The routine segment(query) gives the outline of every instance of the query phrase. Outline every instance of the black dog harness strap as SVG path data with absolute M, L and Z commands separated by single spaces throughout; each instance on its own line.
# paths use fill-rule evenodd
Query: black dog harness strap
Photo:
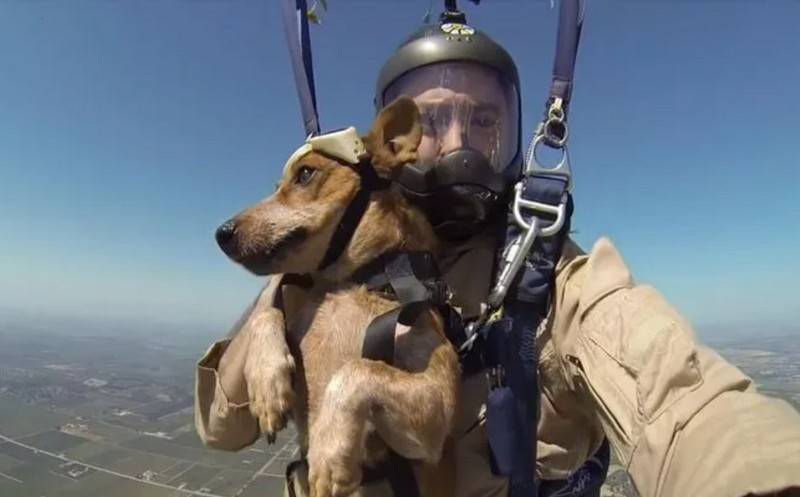
M 432 254 L 425 252 L 388 252 L 359 269 L 351 279 L 356 283 L 362 283 L 371 291 L 383 291 L 393 293 L 399 302 L 400 306 L 377 317 L 371 322 L 366 332 L 362 348 L 362 357 L 382 361 L 390 365 L 394 362 L 394 338 L 397 324 L 412 326 L 422 313 L 434 309 L 438 310 L 444 319 L 448 339 L 457 346 L 463 341 L 463 330 L 457 313 L 447 304 L 449 293 L 445 283 L 441 278 Z
M 367 209 L 372 192 L 387 189 L 391 182 L 378 176 L 372 164 L 368 161 L 364 161 L 352 168 L 359 174 L 361 181 L 360 188 L 347 207 L 332 237 L 324 257 L 318 269 L 325 269 L 339 258 L 350 241 L 363 216 Z
M 448 338 L 459 336 L 464 330 L 451 330 L 461 323 L 453 320 L 454 313 L 447 304 L 449 294 L 444 283 L 441 279 L 432 254 L 425 252 L 391 252 L 383 255 L 359 269 L 353 277 L 353 282 L 365 284 L 369 290 L 391 292 L 396 296 L 400 306 L 377 317 L 368 326 L 362 347 L 362 358 L 381 361 L 389 365 L 394 365 L 395 333 L 398 324 L 413 325 L 422 313 L 435 309 L 439 310 L 447 327 Z M 377 468 L 365 468 L 364 482 L 386 479 L 392 488 L 394 497 L 420 497 L 420 491 L 409 460 L 390 450 L 388 460 Z

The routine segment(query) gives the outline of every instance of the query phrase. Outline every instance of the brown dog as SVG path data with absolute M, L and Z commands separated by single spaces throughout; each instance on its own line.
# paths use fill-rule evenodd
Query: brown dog
M 224 226 L 227 231 L 220 244 L 229 256 L 255 274 L 310 274 L 314 283 L 310 290 L 287 286 L 279 289 L 283 312 L 275 309 L 265 314 L 252 338 L 245 370 L 251 409 L 268 437 L 283 428 L 290 410 L 298 427 L 302 452 L 308 456 L 308 475 L 298 474 L 294 492 L 320 497 L 393 495 L 386 481 L 361 485 L 363 469 L 376 466 L 388 458 L 388 448 L 411 461 L 422 495 L 445 496 L 452 493 L 453 469 L 442 455 L 453 426 L 460 374 L 457 355 L 445 336 L 442 319 L 435 311 L 424 311 L 411 326 L 398 326 L 395 336 L 394 366 L 360 357 L 367 327 L 375 317 L 397 307 L 399 303 L 386 294 L 380 294 L 348 281 L 355 271 L 383 254 L 392 250 L 437 252 L 437 241 L 424 215 L 410 206 L 394 187 L 371 193 L 366 210 L 340 256 L 322 270 L 318 269 L 345 210 L 363 186 L 357 165 L 314 150 L 305 150 L 291 157 L 275 194 L 241 213 Z M 406 163 L 414 161 L 421 136 L 418 108 L 411 99 L 403 98 L 382 110 L 362 144 L 377 175 L 388 180 Z M 296 361 L 298 373 L 291 380 Z

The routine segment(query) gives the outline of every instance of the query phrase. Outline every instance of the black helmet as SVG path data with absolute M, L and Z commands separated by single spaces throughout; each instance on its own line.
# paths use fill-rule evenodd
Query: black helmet
M 423 136 L 419 151 L 420 163 L 407 166 L 398 179 L 412 200 L 416 200 L 426 211 L 439 234 L 447 238 L 466 237 L 481 229 L 500 211 L 510 187 L 518 178 L 522 161 L 520 141 L 521 128 L 519 77 L 516 66 L 508 52 L 485 34 L 464 23 L 463 17 L 456 22 L 444 15 L 439 25 L 427 25 L 418 30 L 401 45 L 381 69 L 376 88 L 375 103 L 378 110 L 401 95 L 412 97 L 421 109 Z

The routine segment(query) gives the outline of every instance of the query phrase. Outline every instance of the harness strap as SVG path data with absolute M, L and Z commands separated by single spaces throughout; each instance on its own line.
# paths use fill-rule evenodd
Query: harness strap
M 364 284 L 370 291 L 389 290 L 396 296 L 401 306 L 377 317 L 371 322 L 366 332 L 362 348 L 362 356 L 393 364 L 395 328 L 398 323 L 409 326 L 413 325 L 421 314 L 434 308 L 441 312 L 446 328 L 447 338 L 457 346 L 464 340 L 463 324 L 458 313 L 447 304 L 449 293 L 446 285 L 441 278 L 432 253 L 420 251 L 416 252 L 388 252 L 358 269 L 352 277 L 352 282 Z
M 381 361 L 389 365 L 394 365 L 394 348 L 395 331 L 401 311 L 406 306 L 401 306 L 374 319 L 368 326 L 362 347 L 362 358 Z M 365 468 L 363 484 L 386 479 L 391 486 L 394 497 L 420 497 L 418 485 L 409 460 L 389 449 L 388 459 L 383 464 L 374 468 Z
M 313 280 L 309 275 L 293 274 L 284 274 L 275 276 L 281 279 L 274 294 L 273 299 L 273 307 L 281 311 L 281 313 L 285 313 L 285 309 L 284 304 L 282 288 L 287 285 L 297 286 L 306 289 L 313 287 Z
M 325 269 L 339 258 L 350 241 L 363 216 L 367 209 L 372 192 L 389 188 L 390 181 L 379 177 L 370 161 L 364 161 L 352 168 L 359 174 L 362 183 L 356 194 L 347 207 L 338 224 L 329 244 L 328 248 L 318 269 Z
M 389 252 L 361 268 L 355 274 L 353 280 L 364 284 L 371 290 L 390 288 L 400 302 L 400 306 L 377 317 L 368 326 L 362 347 L 362 357 L 369 359 L 382 361 L 390 365 L 394 365 L 395 339 L 395 331 L 398 323 L 412 325 L 422 313 L 434 307 L 440 309 L 448 330 L 448 338 L 458 336 L 450 329 L 456 323 L 454 314 L 447 304 L 447 291 L 441 279 L 432 254 L 425 252 Z M 392 489 L 394 497 L 420 497 L 419 488 L 409 460 L 390 450 L 388 460 L 378 468 L 365 469 L 365 482 L 375 479 L 387 479 Z
M 556 53 L 553 70 L 553 77 L 550 90 L 550 99 L 560 98 L 564 103 L 564 108 L 568 107 L 571 98 L 575 64 L 583 22 L 583 14 L 584 4 L 582 0 L 561 0 L 559 18 Z
M 318 134 L 320 130 L 315 91 L 313 68 L 307 11 L 307 0 L 282 0 L 283 24 L 290 56 L 293 68 L 295 82 L 303 119 L 306 136 L 310 136 Z
M 391 365 L 394 361 L 394 354 L 395 348 L 394 344 L 395 334 L 395 329 L 402 306 L 374 318 L 367 328 L 362 347 L 362 357 L 369 359 L 381 361 Z
M 536 335 L 538 328 L 547 315 L 555 285 L 555 268 L 561 256 L 564 241 L 569 231 L 573 205 L 570 193 L 571 181 L 566 145 L 568 134 L 566 119 L 571 96 L 575 62 L 582 25 L 582 0 L 561 0 L 556 54 L 546 115 L 536 132 L 528 151 L 526 172 L 517 184 L 513 208 L 507 223 L 501 258 L 507 260 L 497 288 L 502 292 L 490 295 L 490 306 L 501 305 L 497 295 L 502 295 L 504 318 L 483 326 L 479 335 L 482 339 L 484 359 L 490 367 L 490 390 L 487 401 L 487 433 L 492 454 L 493 472 L 509 476 L 509 497 L 536 497 L 539 493 L 539 483 L 535 476 L 539 395 Z M 536 146 L 541 141 L 564 152 L 563 161 L 553 168 L 542 168 L 536 160 Z M 532 212 L 529 219 L 523 219 L 523 208 Z
M 556 265 L 561 256 L 564 241 L 570 228 L 572 201 L 568 192 L 569 182 L 562 177 L 532 174 L 521 180 L 523 200 L 551 206 L 566 205 L 564 224 L 552 236 L 536 238 L 504 299 L 502 318 L 489 322 L 480 329 L 481 344 L 477 348 L 489 367 L 490 390 L 487 401 L 487 433 L 492 456 L 492 469 L 495 474 L 509 476 L 509 497 L 536 497 L 538 493 L 538 482 L 535 478 L 536 446 L 536 432 L 538 421 L 538 355 L 536 347 L 536 332 L 548 311 L 554 284 Z M 507 224 L 504 243 L 509 245 L 525 235 L 524 230 L 512 217 Z M 548 213 L 540 212 L 530 223 L 545 228 L 538 223 L 556 222 Z
M 422 251 L 402 252 L 393 251 L 385 253 L 357 270 L 351 278 L 353 282 L 366 285 L 368 289 L 372 291 L 387 287 L 391 288 L 401 303 L 409 303 L 419 301 L 429 301 L 439 304 L 446 301 L 446 291 L 441 284 L 439 271 L 431 253 Z

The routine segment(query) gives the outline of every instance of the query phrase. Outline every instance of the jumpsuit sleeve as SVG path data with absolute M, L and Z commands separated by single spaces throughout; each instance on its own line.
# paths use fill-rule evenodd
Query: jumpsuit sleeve
M 577 331 L 563 357 L 568 380 L 578 396 L 595 411 L 612 446 L 642 497 L 741 497 L 749 495 L 800 495 L 800 414 L 786 402 L 760 394 L 750 378 L 710 349 L 698 344 L 691 326 L 654 288 L 633 284 L 619 255 L 609 242 L 600 241 L 589 258 L 577 316 Z M 615 265 L 625 277 L 613 274 Z M 610 286 L 596 280 L 607 278 Z
M 194 406 L 196 431 L 205 445 L 224 450 L 235 451 L 251 445 L 258 440 L 260 433 L 257 419 L 251 414 L 248 401 L 234 402 L 222 385 L 239 385 L 238 391 L 247 392 L 243 371 L 243 364 L 238 364 L 221 372 L 219 366 L 220 360 L 235 338 L 240 338 L 246 340 L 241 346 L 247 347 L 246 341 L 252 325 L 258 321 L 258 316 L 272 308 L 275 292 L 281 277 L 272 277 L 251 306 L 246 309 L 242 316 L 233 327 L 228 338 L 214 342 L 199 361 L 196 368 L 195 401 Z M 233 357 L 245 358 L 244 350 Z
M 195 406 L 195 425 L 197 433 L 205 445 L 222 450 L 236 451 L 253 444 L 258 438 L 260 434 L 257 420 L 250 413 L 249 402 L 237 403 L 231 402 L 222 387 L 217 368 L 220 358 L 230 343 L 230 339 L 225 339 L 214 343 L 198 363 L 196 371 Z

